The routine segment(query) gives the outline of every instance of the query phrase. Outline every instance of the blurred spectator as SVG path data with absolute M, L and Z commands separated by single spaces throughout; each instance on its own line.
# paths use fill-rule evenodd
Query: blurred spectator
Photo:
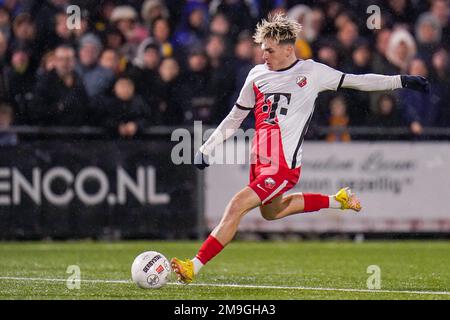
M 2 102 L 0 105 L 0 147 L 4 147 L 13 146 L 17 145 L 18 141 L 18 138 L 16 133 L 4 131 L 2 130 L 7 130 L 13 123 L 14 116 L 13 115 L 13 108 L 9 104 Z
M 349 10 L 348 9 L 344 9 L 338 13 L 336 17 L 335 24 L 335 26 L 338 31 L 342 29 L 348 22 L 355 23 L 356 26 L 356 18 L 353 13 Z
M 325 23 L 325 14 L 321 7 L 317 6 L 316 7 L 312 7 L 311 18 L 311 26 L 312 32 L 311 30 L 312 35 L 310 41 L 317 41 L 318 39 L 321 35 L 323 31 Z
M 432 71 L 430 76 L 430 80 L 435 91 L 436 99 L 440 100 L 441 109 L 439 125 L 446 127 L 450 124 L 450 84 L 449 55 L 447 50 L 442 47 L 435 52 L 432 57 Z
M 392 32 L 390 29 L 385 28 L 378 31 L 376 37 L 375 52 L 373 53 L 372 66 L 374 73 L 388 75 L 394 75 L 398 73 L 397 67 L 391 64 L 387 58 L 387 53 Z
M 29 116 L 33 118 L 35 124 L 43 125 L 66 126 L 75 126 L 84 125 L 88 123 L 87 113 L 88 97 L 82 80 L 75 71 L 76 58 L 74 49 L 67 46 L 59 46 L 55 51 L 55 69 L 44 75 L 35 87 L 30 109 Z
M 343 70 L 349 73 L 358 74 L 373 73 L 371 62 L 372 62 L 372 51 L 367 41 L 361 40 L 356 43 L 353 48 L 351 55 L 351 64 L 343 68 Z
M 160 99 L 158 105 L 157 113 L 152 117 L 157 124 L 164 125 L 180 125 L 183 121 L 183 111 L 181 107 L 183 98 L 179 93 L 181 88 L 180 69 L 178 62 L 173 58 L 167 58 L 163 59 L 159 68 L 159 73 L 161 81 Z
M 218 13 L 213 16 L 209 25 L 209 33 L 219 35 L 222 37 L 225 44 L 226 51 L 224 54 L 227 56 L 233 56 L 233 50 L 236 39 L 233 39 L 231 33 L 230 28 L 231 30 L 230 22 L 227 17 L 227 16 L 221 13 Z M 244 30 L 243 32 L 249 32 Z
M 347 102 L 347 113 L 350 119 L 351 125 L 358 126 L 364 124 L 370 109 L 370 93 L 362 91 L 349 89 L 341 89 L 340 92 L 345 98 Z M 351 55 L 350 65 L 343 66 L 342 70 L 348 73 L 357 74 L 362 74 L 373 73 L 371 66 L 372 54 L 368 43 L 363 40 L 358 40 L 354 46 Z
M 297 40 L 295 44 L 296 56 L 301 59 L 308 59 L 312 58 L 313 53 L 310 44 L 312 42 L 316 39 L 317 35 L 316 30 L 313 28 L 312 21 L 313 16 L 312 11 L 308 6 L 304 5 L 296 5 L 288 11 L 287 16 L 294 20 L 298 22 L 302 25 L 302 29 Z
M 376 33 L 375 44 L 375 50 L 372 54 L 372 60 L 371 65 L 373 73 L 379 74 L 390 75 L 395 75 L 399 73 L 398 68 L 392 64 L 387 58 L 387 52 L 390 40 L 392 34 L 392 30 L 388 28 L 383 28 Z M 372 92 L 369 94 L 370 98 L 370 109 L 376 113 L 378 109 L 379 98 L 380 99 L 382 95 L 389 94 L 389 91 L 379 91 L 375 92 Z
M 0 7 L 0 32 L 4 34 L 7 37 L 5 38 L 9 38 L 11 34 L 11 19 L 10 12 L 5 7 L 1 6 Z
M 211 11 L 213 15 L 220 13 L 224 14 L 227 18 L 230 23 L 230 35 L 232 39 L 236 39 L 237 35 L 244 30 L 253 30 L 257 17 L 253 15 L 253 16 L 247 1 L 241 0 L 218 0 L 213 2 L 211 6 Z
M 103 44 L 104 42 L 106 48 L 117 50 L 121 50 L 123 46 L 124 46 L 126 42 L 126 38 L 125 37 L 120 30 L 115 27 L 109 27 L 111 28 L 107 28 L 103 34 Z
M 431 61 L 433 70 L 432 79 L 433 82 L 449 82 L 449 56 L 448 51 L 444 48 L 442 47 L 440 48 L 434 52 Z
M 159 0 L 145 0 L 142 6 L 141 11 L 141 16 L 144 23 L 150 29 L 154 23 L 156 19 L 162 18 L 168 21 L 170 15 L 168 10 L 163 1 Z
M 370 115 L 367 120 L 367 126 L 386 128 L 393 127 L 400 127 L 402 124 L 401 117 L 396 103 L 395 96 L 391 94 L 383 94 L 378 99 L 375 113 Z
M 289 9 L 287 16 L 292 19 L 298 22 L 302 25 L 302 29 L 299 36 L 309 42 L 313 41 L 317 38 L 318 34 L 317 32 L 318 30 L 314 28 L 313 23 L 313 12 L 309 6 L 303 4 L 299 4 Z
M 223 36 L 228 41 L 232 40 L 231 39 L 230 30 L 230 22 L 225 14 L 221 13 L 218 13 L 212 17 L 211 21 L 209 25 L 209 32 L 212 34 L 217 34 Z
M 230 97 L 228 101 L 227 106 L 231 108 L 236 101 L 239 95 L 241 89 L 249 72 L 254 66 L 254 46 L 260 47 L 260 44 L 255 44 L 250 33 L 246 30 L 242 31 L 234 48 L 234 64 L 232 69 L 234 70 L 233 80 L 234 84 L 234 90 Z M 261 63 L 265 63 L 262 59 L 262 51 L 261 54 Z
M 65 12 L 57 12 L 54 17 L 54 28 L 53 33 L 51 37 L 47 39 L 46 48 L 53 49 L 60 45 L 65 44 L 73 43 L 73 32 L 67 26 L 67 16 Z
M 30 52 L 35 51 L 35 44 L 36 32 L 35 25 L 30 15 L 25 13 L 19 15 L 14 19 L 12 28 L 13 32 L 13 38 L 11 44 L 10 42 L 10 47 L 13 49 L 18 47 L 25 48 Z
M 40 53 L 46 52 L 48 50 L 53 48 L 48 46 L 54 44 L 48 40 L 54 36 L 54 28 L 55 16 L 58 12 L 65 11 L 66 6 L 68 6 L 69 2 L 68 0 L 45 0 L 41 1 L 35 1 L 31 7 L 30 11 L 33 15 L 36 26 L 37 41 L 40 49 L 39 50 Z
M 396 74 L 401 73 L 403 74 L 406 73 L 408 66 L 411 61 L 416 55 L 417 49 L 415 41 L 411 34 L 407 31 L 403 29 L 398 29 L 393 32 L 390 37 L 388 47 L 386 52 L 386 56 L 388 60 L 392 65 L 396 67 Z
M 351 63 L 351 54 L 352 48 L 355 43 L 359 37 L 359 33 L 357 25 L 353 21 L 349 20 L 344 22 L 338 30 L 336 37 L 337 41 L 338 49 L 343 59 L 343 63 L 347 65 Z
M 121 67 L 120 60 L 120 58 L 118 54 L 115 50 L 111 49 L 105 49 L 102 53 L 99 61 L 99 65 L 104 68 L 112 71 L 115 76 L 117 76 L 123 71 Z
M 339 58 L 337 50 L 334 46 L 330 45 L 324 45 L 320 47 L 320 48 L 317 55 L 317 61 L 325 64 L 333 68 L 338 69 L 339 67 Z
M 100 0 L 94 9 L 90 18 L 92 22 L 94 22 L 94 29 L 100 32 L 104 32 L 107 28 L 112 26 L 109 25 L 111 16 L 113 11 L 116 6 L 116 0 Z
M 326 141 L 331 142 L 341 141 L 346 142 L 351 140 L 350 135 L 348 132 L 347 127 L 349 123 L 349 118 L 347 114 L 347 106 L 345 100 L 342 96 L 338 95 L 331 100 L 329 105 L 330 115 L 328 121 L 328 125 L 331 131 L 326 137 Z
M 251 48 L 246 47 L 251 43 L 246 41 L 241 43 L 239 46 L 237 44 L 235 49 L 236 55 L 235 53 L 236 58 L 241 57 L 240 62 L 237 58 L 237 65 L 233 68 L 235 73 L 234 78 L 234 90 L 230 97 L 228 105 L 230 109 L 236 102 L 239 95 L 241 89 L 249 72 L 255 65 L 259 64 L 263 64 L 266 62 L 263 58 L 263 52 L 260 44 L 257 44 L 252 41 Z M 245 129 L 252 128 L 254 127 L 254 114 L 250 112 L 250 115 L 246 118 L 244 120 L 241 126 Z M 248 35 L 248 31 L 243 31 Z
M 430 12 L 439 22 L 442 29 L 442 38 L 444 46 L 448 49 L 450 49 L 450 24 L 449 20 L 450 16 L 450 2 L 447 0 L 432 0 L 431 3 Z
M 329 110 L 330 101 L 335 97 L 335 93 L 331 91 L 320 92 L 315 104 L 315 110 L 314 115 L 312 119 L 313 124 L 328 126 Z M 332 44 L 324 43 L 318 51 L 316 60 L 321 63 L 323 63 L 333 68 L 338 69 L 340 68 L 339 63 L 339 59 L 337 50 Z M 315 126 L 311 126 L 311 132 L 313 132 Z
M 80 40 L 78 52 L 79 56 L 79 62 L 76 67 L 76 71 L 82 79 L 87 92 L 90 97 L 105 93 L 111 86 L 114 81 L 114 74 L 112 70 L 105 68 L 98 64 L 99 57 L 102 50 L 102 45 L 100 39 L 92 33 L 84 35 Z
M 15 122 L 18 124 L 22 124 L 29 123 L 27 116 L 29 104 L 33 97 L 33 91 L 35 80 L 35 74 L 30 65 L 30 55 L 26 50 L 18 48 L 12 52 L 11 59 L 11 67 L 7 75 L 9 83 L 9 93 L 10 101 L 14 104 L 15 116 Z
M 153 38 L 159 46 L 161 51 L 161 58 L 169 57 L 173 56 L 174 52 L 173 44 L 169 40 L 171 35 L 171 31 L 169 21 L 166 19 L 161 17 L 154 19 L 151 29 L 151 33 Z
M 192 48 L 188 57 L 188 69 L 182 78 L 181 93 L 184 98 L 183 109 L 186 123 L 191 123 L 195 120 L 203 121 L 206 123 L 211 124 L 211 119 L 214 119 L 213 108 L 215 105 L 215 101 L 214 97 L 211 93 L 211 75 L 209 71 L 208 60 L 206 53 L 203 48 Z
M 418 55 L 427 62 L 431 62 L 431 58 L 432 54 L 436 49 L 441 42 L 441 32 L 442 32 L 439 20 L 430 13 L 425 13 L 420 15 L 416 23 L 415 31 L 415 35 L 417 40 L 418 50 Z
M 400 90 L 399 95 L 403 108 L 403 116 L 411 131 L 415 135 L 421 135 L 423 132 L 423 127 L 430 127 L 438 125 L 438 119 L 440 111 L 441 101 L 434 85 L 430 85 L 430 93 L 424 93 L 411 90 Z M 429 73 L 428 69 L 424 61 L 418 58 L 412 60 L 408 69 L 408 74 L 415 75 L 419 75 L 424 77 L 428 77 Z
M 233 63 L 229 58 L 225 56 L 226 49 L 226 45 L 223 38 L 219 35 L 211 35 L 208 39 L 206 46 L 206 52 L 209 63 L 210 83 L 211 93 L 214 97 L 214 106 L 212 107 L 214 111 L 210 120 L 213 123 L 220 123 L 224 117 L 228 114 L 230 108 L 229 101 L 230 96 L 232 93 L 234 88 L 233 73 Z M 249 53 L 251 54 L 252 45 L 249 48 Z
M 252 61 L 253 59 L 253 65 L 262 64 L 266 63 L 263 57 L 263 51 L 260 45 L 255 43 L 253 43 L 252 56 L 253 56 Z
M 36 73 L 37 81 L 40 81 L 40 77 L 42 77 L 46 74 L 51 71 L 55 68 L 56 62 L 55 52 L 53 51 L 48 51 L 48 52 L 44 54 L 42 58 L 39 66 Z
M 133 62 L 133 64 L 128 73 L 131 78 L 136 85 L 136 90 L 138 94 L 142 96 L 145 102 L 153 109 L 158 103 L 158 95 L 160 84 L 160 80 L 158 71 L 161 59 L 159 47 L 153 38 L 146 38 L 140 45 L 137 51 L 137 54 Z
M 123 77 L 117 80 L 114 86 L 113 95 L 112 97 L 105 96 L 99 99 L 102 107 L 105 112 L 103 119 L 104 126 L 110 131 L 113 136 L 119 136 L 123 138 L 132 138 L 143 131 L 147 125 L 147 121 L 151 115 L 150 110 L 141 97 L 135 93 L 135 89 L 133 81 L 129 78 Z
M 389 21 L 397 23 L 407 25 L 413 24 L 416 18 L 416 14 L 414 8 L 411 4 L 409 0 L 388 0 L 383 2 L 384 5 L 381 10 L 388 13 Z
M 110 23 L 119 30 L 124 36 L 126 40 L 126 53 L 127 57 L 131 59 L 134 55 L 137 47 L 143 40 L 149 36 L 148 29 L 138 23 L 138 16 L 136 10 L 131 6 L 126 5 L 122 5 L 114 8 L 111 14 L 110 19 Z
M 323 3 L 325 16 L 324 27 L 322 36 L 330 36 L 335 35 L 337 30 L 335 26 L 335 22 L 337 17 L 339 13 L 343 11 L 343 5 L 344 4 L 339 1 L 335 0 L 331 0 Z
M 123 70 L 127 67 L 129 60 L 131 62 L 128 50 L 129 49 L 126 45 L 126 40 L 122 33 L 116 27 L 112 27 L 105 30 L 102 35 L 103 37 L 103 43 L 105 44 L 105 48 L 115 50 L 119 57 L 120 69 Z
M 180 57 L 184 57 L 190 48 L 202 46 L 203 42 L 206 38 L 208 29 L 208 6 L 200 1 L 188 1 L 184 8 L 184 13 L 181 21 L 174 35 L 174 44 L 177 50 L 180 50 Z

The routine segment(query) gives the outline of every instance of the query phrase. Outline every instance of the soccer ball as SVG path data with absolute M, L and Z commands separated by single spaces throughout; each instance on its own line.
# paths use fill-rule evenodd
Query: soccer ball
M 132 279 L 140 288 L 149 289 L 155 289 L 159 288 L 163 286 L 168 282 L 171 271 L 170 263 L 166 257 L 162 254 L 158 252 L 154 251 L 148 251 L 142 253 L 136 257 L 131 267 L 131 271 Z

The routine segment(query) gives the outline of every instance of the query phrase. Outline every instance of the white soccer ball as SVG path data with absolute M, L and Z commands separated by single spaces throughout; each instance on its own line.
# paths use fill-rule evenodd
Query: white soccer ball
M 168 282 L 171 271 L 170 263 L 166 257 L 162 254 L 158 252 L 152 251 L 148 251 L 142 253 L 136 257 L 131 267 L 131 271 L 132 279 L 140 288 L 149 289 L 155 289 L 159 288 L 163 286 Z

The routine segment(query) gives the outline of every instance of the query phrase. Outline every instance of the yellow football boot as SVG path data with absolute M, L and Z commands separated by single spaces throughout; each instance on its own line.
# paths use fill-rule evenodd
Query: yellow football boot
M 350 209 L 358 212 L 362 209 L 361 204 L 359 200 L 354 193 L 352 193 L 349 187 L 345 187 L 345 188 L 340 189 L 336 195 L 334 197 L 341 205 L 341 210 Z
M 194 278 L 194 268 L 193 263 L 191 260 L 187 259 L 184 261 L 180 260 L 177 258 L 172 258 L 171 261 L 171 265 L 173 270 L 176 274 L 178 279 L 178 281 L 188 284 L 192 282 Z

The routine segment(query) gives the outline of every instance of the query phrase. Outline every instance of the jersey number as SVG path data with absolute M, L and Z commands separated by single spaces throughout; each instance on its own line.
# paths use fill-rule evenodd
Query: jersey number
M 287 102 L 286 106 L 281 106 L 280 109 L 280 114 L 282 115 L 286 115 L 288 110 L 287 107 L 290 103 L 291 95 L 290 93 L 268 93 L 264 94 L 264 104 L 262 107 L 262 112 L 267 113 L 268 113 L 268 116 L 264 121 L 270 124 L 276 124 L 275 120 L 276 116 L 276 112 L 279 106 L 280 99 L 283 95 L 286 98 Z M 273 100 L 271 104 L 269 100 L 268 99 L 272 96 L 273 96 Z

